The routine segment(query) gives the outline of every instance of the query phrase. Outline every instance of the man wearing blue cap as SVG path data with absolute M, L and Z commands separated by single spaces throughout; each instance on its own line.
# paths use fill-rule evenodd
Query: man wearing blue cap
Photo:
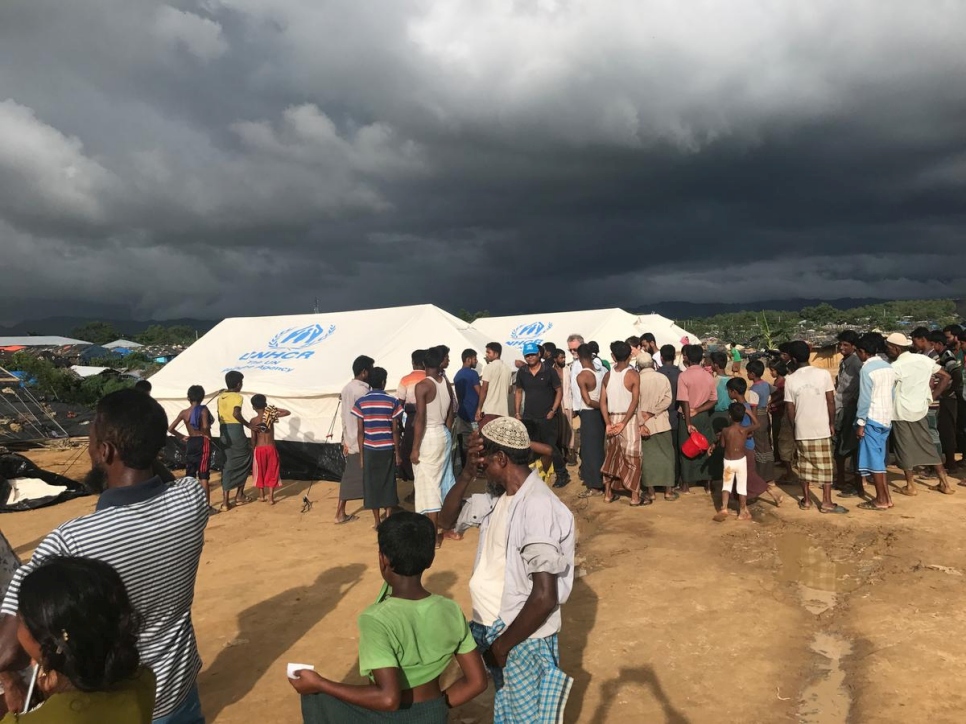
M 553 451 L 553 465 L 556 475 L 555 487 L 563 487 L 570 482 L 568 473 L 562 453 L 556 444 L 557 438 L 557 426 L 556 417 L 561 407 L 562 391 L 560 377 L 555 370 L 544 365 L 541 360 L 539 347 L 535 342 L 525 343 L 522 351 L 526 365 L 517 371 L 515 398 L 515 417 L 523 421 L 532 440 L 550 445 Z

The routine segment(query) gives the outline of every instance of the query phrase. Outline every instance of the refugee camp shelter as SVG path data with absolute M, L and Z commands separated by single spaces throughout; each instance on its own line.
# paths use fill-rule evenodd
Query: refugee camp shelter
M 82 345 L 91 346 L 90 342 L 58 336 L 11 336 L 9 337 L 0 337 L 0 348 L 11 347 L 60 347 Z
M 0 367 L 0 444 L 18 442 L 31 442 L 45 440 L 67 438 L 68 434 L 49 409 L 36 399 L 19 377 Z
M 124 339 L 119 339 L 103 345 L 106 349 L 115 350 L 134 350 L 143 346 L 136 342 Z
M 210 410 L 216 414 L 216 397 L 224 387 L 224 373 L 236 369 L 245 375 L 243 392 L 246 402 L 242 413 L 248 418 L 255 414 L 248 404 L 253 393 L 265 394 L 271 404 L 292 411 L 292 415 L 279 421 L 275 436 L 282 456 L 283 476 L 339 478 L 342 467 L 336 444 L 342 441 L 339 394 L 352 376 L 352 362 L 358 355 L 368 355 L 388 371 L 388 389 L 392 393 L 401 378 L 412 370 L 411 351 L 444 344 L 451 348 L 450 378 L 459 370 L 461 350 L 474 347 L 482 358 L 486 339 L 458 318 L 430 304 L 403 307 L 318 314 L 225 319 L 150 378 L 153 396 L 163 405 L 170 419 L 186 406 L 187 387 L 198 384 L 205 388 Z M 294 470 L 296 459 L 304 469 Z M 322 450 L 323 445 L 336 450 Z
M 672 344 L 679 352 L 685 337 L 692 343 L 699 343 L 699 339 L 663 316 L 656 314 L 636 315 L 619 308 L 479 318 L 473 323 L 472 328 L 491 341 L 503 344 L 503 359 L 510 363 L 522 359 L 521 351 L 524 344 L 531 342 L 539 343 L 551 342 L 562 348 L 566 348 L 567 337 L 572 334 L 581 334 L 586 341 L 597 341 L 601 349 L 601 356 L 609 359 L 609 346 L 612 342 L 648 332 L 653 333 L 658 345 Z

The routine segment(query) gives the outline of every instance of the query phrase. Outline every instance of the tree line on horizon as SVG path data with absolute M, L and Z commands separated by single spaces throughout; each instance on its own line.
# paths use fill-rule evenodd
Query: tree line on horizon
M 770 310 L 736 312 L 677 321 L 690 332 L 702 338 L 713 336 L 725 343 L 751 344 L 771 348 L 782 342 L 803 338 L 807 335 L 820 336 L 832 328 L 855 327 L 889 332 L 921 324 L 938 328 L 961 321 L 955 301 L 948 299 L 932 300 L 898 300 L 848 309 L 839 309 L 827 303 L 805 307 L 797 312 Z

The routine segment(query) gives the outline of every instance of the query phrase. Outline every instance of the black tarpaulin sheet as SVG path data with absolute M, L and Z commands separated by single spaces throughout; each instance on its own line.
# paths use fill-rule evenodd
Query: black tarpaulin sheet
M 17 454 L 0 455 L 0 512 L 10 512 L 34 509 L 51 505 L 75 498 L 90 494 L 80 483 L 64 476 L 41 469 L 27 458 Z M 9 481 L 21 478 L 33 478 L 41 480 L 48 485 L 64 489 L 57 494 L 19 500 L 15 503 L 10 503 L 14 485 Z
M 282 478 L 288 480 L 317 480 L 340 481 L 344 470 L 345 461 L 340 444 L 279 441 L 275 444 L 279 451 L 281 474 Z M 162 458 L 166 467 L 173 470 L 183 470 L 185 466 L 185 448 L 183 443 L 173 437 L 169 437 Z M 224 454 L 217 439 L 212 439 L 213 460 L 211 469 L 217 471 L 222 469 L 224 461 Z

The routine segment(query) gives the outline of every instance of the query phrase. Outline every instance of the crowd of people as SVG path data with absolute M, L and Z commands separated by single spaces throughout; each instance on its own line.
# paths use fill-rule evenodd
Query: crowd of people
M 563 671 L 558 642 L 562 607 L 573 589 L 576 531 L 573 513 L 551 489 L 570 484 L 567 463 L 577 463 L 583 489 L 576 497 L 641 507 L 653 504 L 659 488 L 668 503 L 720 481 L 722 494 L 714 520 L 751 520 L 748 499 L 783 500 L 782 482 L 801 484 L 800 508 L 841 515 L 849 511 L 832 497 L 862 499 L 859 509 L 882 512 L 894 507 L 886 473 L 891 454 L 906 480 L 900 492 L 915 496 L 920 480 L 937 492 L 952 495 L 966 437 L 963 373 L 966 332 L 954 325 L 940 332 L 838 334 L 841 357 L 837 376 L 813 364 L 808 344 L 797 340 L 744 364 L 735 345 L 708 353 L 698 344 L 658 347 L 652 334 L 612 342 L 605 360 L 597 344 L 573 333 L 565 349 L 528 343 L 518 366 L 503 363 L 500 343 L 487 344 L 482 374 L 475 349 L 463 350 L 460 370 L 449 380 L 449 349 L 443 346 L 412 352 L 412 370 L 389 395 L 386 371 L 368 356 L 358 356 L 341 397 L 345 464 L 335 523 L 357 521 L 346 505 L 360 498 L 373 517 L 384 590 L 359 617 L 359 663 L 366 685 L 343 684 L 304 666 L 288 673 L 306 723 L 361 721 L 445 722 L 450 709 L 475 697 L 494 681 L 494 722 L 561 722 L 573 679 Z M 212 414 L 204 404 L 205 390 L 193 385 L 186 394 L 190 405 L 171 422 L 146 390 L 121 390 L 100 400 L 90 430 L 87 487 L 99 495 L 95 512 L 66 522 L 43 539 L 26 565 L 9 565 L 13 550 L 3 551 L 0 659 L 6 722 L 197 724 L 204 721 L 196 679 L 201 667 L 191 614 L 195 583 L 209 515 Z M 254 500 L 243 491 L 250 473 L 265 502 L 271 504 L 280 478 L 273 423 L 287 414 L 256 393 L 252 420 L 242 416 L 242 374 L 233 370 L 218 398 L 217 417 L 226 454 L 221 511 Z M 472 611 L 469 621 L 455 603 L 424 588 L 422 577 L 446 537 L 458 540 L 470 526 L 481 529 L 469 589 Z M 169 432 L 184 439 L 187 452 L 186 477 L 177 480 L 157 462 Z M 397 479 L 413 480 L 415 513 L 401 509 Z M 444 688 L 440 676 L 455 658 L 462 675 Z M 479 476 L 486 480 L 484 492 L 468 494 Z M 811 499 L 812 485 L 821 487 L 821 500 Z

